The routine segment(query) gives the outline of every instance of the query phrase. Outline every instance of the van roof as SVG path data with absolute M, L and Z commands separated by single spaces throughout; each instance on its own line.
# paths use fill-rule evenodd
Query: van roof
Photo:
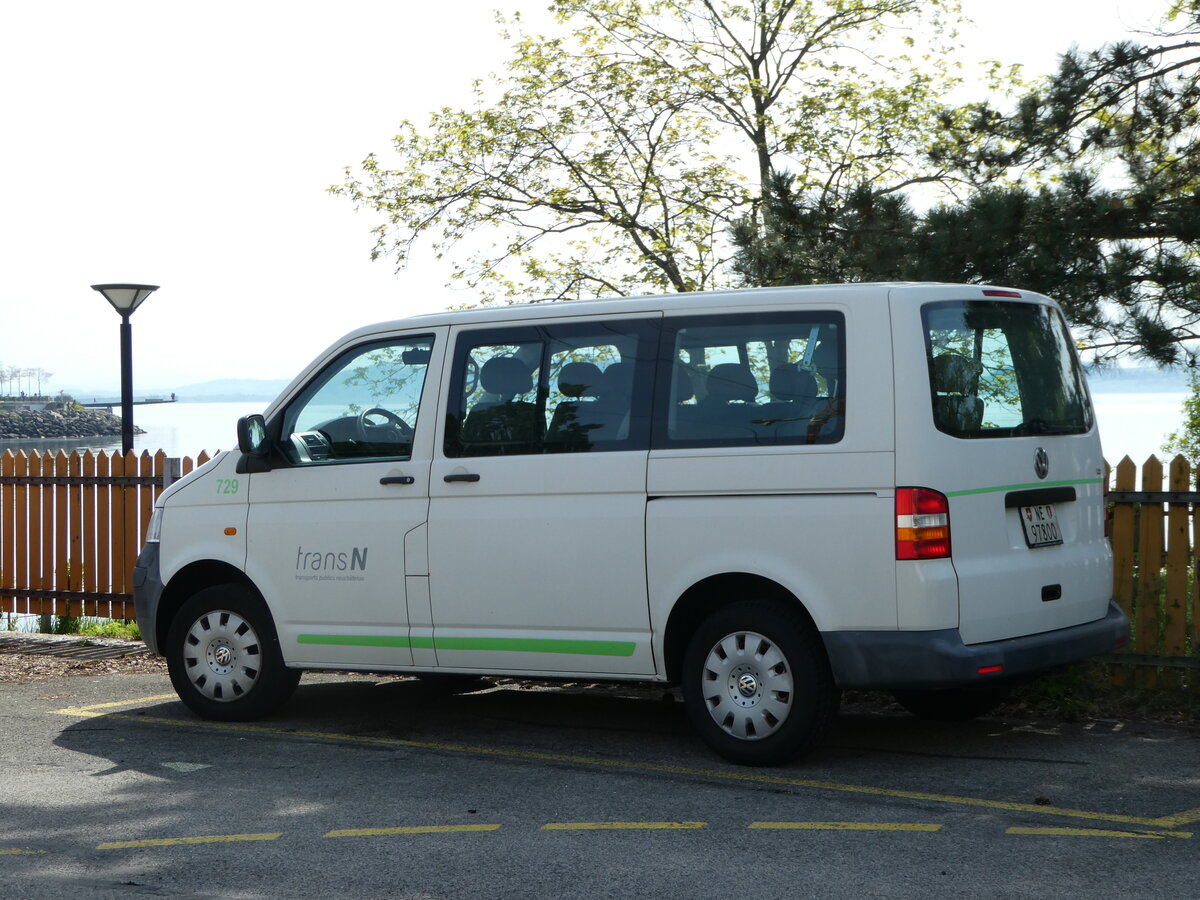
M 727 290 L 567 301 L 498 305 L 462 310 L 443 310 L 365 326 L 352 332 L 339 341 L 381 332 L 413 327 L 493 323 L 549 318 L 694 310 L 699 312 L 728 308 L 769 307 L 788 302 L 849 302 L 852 297 L 857 302 L 881 302 L 897 289 L 909 289 L 922 300 L 949 298 L 967 299 L 985 296 L 984 291 L 1006 291 L 1008 296 L 1045 302 L 1047 298 L 1032 292 L 992 285 L 927 282 L 879 282 L 846 284 L 743 288 Z

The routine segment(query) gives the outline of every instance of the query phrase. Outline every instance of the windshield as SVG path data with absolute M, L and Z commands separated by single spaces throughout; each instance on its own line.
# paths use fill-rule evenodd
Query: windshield
M 990 301 L 956 301 L 927 304 L 922 310 L 929 367 L 934 419 L 937 429 L 960 438 L 974 438 L 1087 433 L 1092 427 L 1092 413 L 1079 364 L 1065 323 L 1056 308 L 1039 304 Z

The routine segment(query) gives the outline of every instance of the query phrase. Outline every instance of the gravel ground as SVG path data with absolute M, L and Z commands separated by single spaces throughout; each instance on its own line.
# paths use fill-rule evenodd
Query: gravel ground
M 0 632 L 0 683 L 26 683 L 47 681 L 54 678 L 111 674 L 136 674 L 167 673 L 165 658 L 149 655 L 142 642 L 116 639 Z

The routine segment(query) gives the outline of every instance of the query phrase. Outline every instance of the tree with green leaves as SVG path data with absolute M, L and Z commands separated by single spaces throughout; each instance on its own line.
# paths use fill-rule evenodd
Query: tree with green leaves
M 1178 429 L 1168 434 L 1162 448 L 1164 454 L 1180 454 L 1192 462 L 1194 468 L 1200 461 L 1200 370 L 1194 368 L 1189 371 L 1189 386 L 1190 394 L 1186 396 L 1182 404 L 1183 422 Z
M 427 238 L 440 256 L 455 251 L 454 274 L 484 296 L 536 300 L 716 287 L 732 281 L 729 229 L 734 220 L 756 216 L 768 184 L 785 168 L 805 190 L 835 194 L 863 180 L 886 192 L 942 177 L 936 169 L 912 164 L 938 140 L 937 102 L 955 81 L 946 61 L 958 0 L 552 0 L 562 33 L 551 36 L 512 34 L 513 55 L 502 74 L 478 85 L 474 108 L 438 110 L 424 129 L 405 121 L 394 139 L 389 160 L 372 154 L 333 191 L 380 215 L 374 254 L 405 262 L 415 241 Z
M 1196 153 L 1200 92 L 1200 0 L 1172 4 L 1166 25 L 1145 44 L 1114 43 L 1092 52 L 1071 51 L 1063 55 L 1058 73 L 1006 115 L 986 104 L 943 114 L 944 135 L 928 160 L 933 172 L 951 171 L 975 189 L 958 202 L 938 204 L 919 214 L 905 197 L 867 181 L 840 196 L 803 189 L 803 181 L 776 177 L 761 221 L 743 221 L 735 230 L 739 270 L 748 283 L 907 279 L 998 283 L 1042 291 L 1062 302 L 1080 339 L 1098 360 L 1131 353 L 1164 365 L 1194 359 L 1200 335 L 1200 153 Z

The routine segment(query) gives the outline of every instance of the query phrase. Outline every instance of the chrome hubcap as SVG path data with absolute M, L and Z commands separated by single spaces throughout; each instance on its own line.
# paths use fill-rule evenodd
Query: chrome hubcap
M 249 622 L 236 613 L 226 610 L 215 610 L 198 617 L 185 636 L 183 653 L 186 673 L 190 682 L 205 697 L 220 702 L 230 702 L 244 695 L 255 686 L 261 670 L 261 649 L 258 635 Z
M 779 730 L 789 716 L 794 689 L 792 675 L 787 659 L 776 645 L 764 635 L 754 632 L 742 631 L 727 635 L 715 644 L 705 660 L 701 691 L 710 716 L 726 733 L 742 740 L 762 740 Z

